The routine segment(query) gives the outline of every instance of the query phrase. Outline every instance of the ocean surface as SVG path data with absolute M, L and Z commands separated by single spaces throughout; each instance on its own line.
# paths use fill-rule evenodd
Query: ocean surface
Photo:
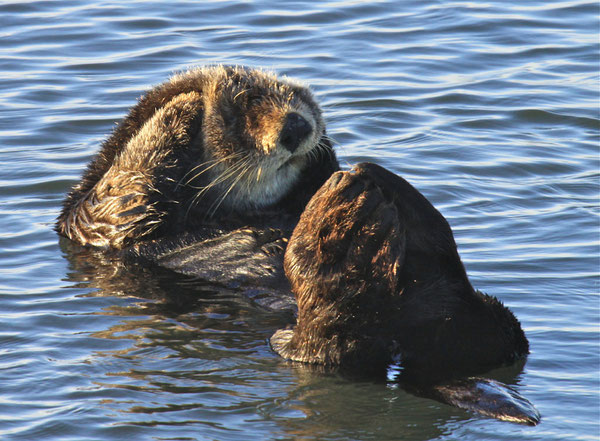
M 599 5 L 597 1 L 238 1 L 0 1 L 0 440 L 598 440 L 600 436 L 600 222 Z M 165 281 L 155 274 L 122 274 L 93 253 L 75 250 L 52 230 L 63 199 L 105 137 L 144 91 L 186 67 L 218 63 L 264 67 L 303 81 L 315 90 L 344 168 L 362 160 L 376 162 L 401 175 L 422 191 L 449 220 L 473 286 L 500 298 L 519 318 L 532 346 L 528 362 L 508 383 L 535 404 L 543 416 L 539 426 L 529 427 L 493 420 L 409 394 L 391 383 L 357 380 L 284 362 L 270 350 L 266 339 L 290 320 L 289 315 L 265 310 L 237 292 L 195 286 L 184 281 Z

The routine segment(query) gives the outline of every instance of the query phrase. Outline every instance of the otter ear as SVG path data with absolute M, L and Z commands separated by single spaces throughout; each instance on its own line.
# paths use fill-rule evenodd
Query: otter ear
M 223 122 L 224 127 L 226 128 L 234 126 L 237 120 L 236 113 L 233 109 L 233 103 L 227 102 L 220 106 L 220 110 L 219 115 Z
M 248 103 L 249 107 L 255 105 L 256 105 L 263 101 L 264 95 L 261 94 L 257 92 L 251 91 L 247 91 L 249 92 L 245 93 L 246 97 L 246 102 Z

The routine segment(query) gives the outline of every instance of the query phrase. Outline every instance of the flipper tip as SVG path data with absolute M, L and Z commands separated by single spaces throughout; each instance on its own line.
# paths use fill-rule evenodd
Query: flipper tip
M 503 421 L 535 426 L 542 420 L 539 412 L 530 401 L 520 395 L 510 387 L 496 380 L 477 378 L 469 378 L 438 385 L 433 388 L 437 399 L 445 403 Z

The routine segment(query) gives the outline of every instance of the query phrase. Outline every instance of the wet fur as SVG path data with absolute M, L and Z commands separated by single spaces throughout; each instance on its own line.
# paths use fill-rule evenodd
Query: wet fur
M 130 259 L 233 287 L 249 281 L 282 293 L 295 292 L 298 310 L 296 327 L 275 332 L 270 345 L 284 358 L 317 365 L 334 366 L 384 374 L 387 366 L 400 358 L 404 377 L 410 373 L 411 386 L 427 383 L 418 393 L 499 418 L 535 424 L 540 418 L 534 408 L 511 406 L 511 394 L 501 387 L 492 388 L 510 399 L 497 399 L 487 391 L 491 383 L 483 381 L 428 387 L 432 382 L 479 373 L 524 357 L 528 352 L 528 343 L 515 316 L 496 299 L 474 290 L 461 263 L 450 227 L 442 215 L 407 181 L 373 164 L 361 164 L 351 172 L 336 172 L 339 168 L 318 108 L 308 88 L 257 70 L 221 66 L 190 70 L 147 92 L 110 136 L 65 200 L 56 228 L 60 234 L 80 244 L 118 251 L 110 254 L 120 262 Z M 311 133 L 292 149 L 284 149 L 282 136 L 289 113 L 298 114 L 311 124 Z M 482 398 L 492 396 L 495 407 Z
M 267 209 L 275 212 L 299 214 L 310 197 L 338 166 L 334 153 L 326 136 L 320 110 L 308 89 L 289 80 L 283 80 L 264 72 L 241 67 L 218 66 L 192 70 L 174 77 L 146 94 L 102 146 L 98 155 L 92 160 L 81 180 L 67 196 L 57 223 L 58 233 L 82 244 L 114 249 L 121 249 L 144 240 L 177 234 L 217 219 L 230 218 L 234 225 L 236 216 Z M 293 155 L 278 146 L 278 138 L 285 115 L 292 111 L 304 116 L 313 124 L 313 131 Z
M 399 356 L 406 371 L 428 380 L 480 373 L 524 357 L 528 352 L 527 340 L 515 316 L 496 299 L 473 289 L 462 265 L 450 227 L 442 215 L 415 189 L 405 180 L 374 164 L 359 164 L 353 171 L 335 173 L 315 195 L 300 218 L 286 251 L 284 267 L 299 306 L 296 328 L 278 331 L 270 340 L 276 351 L 285 358 L 310 363 L 343 366 L 385 372 L 385 368 Z

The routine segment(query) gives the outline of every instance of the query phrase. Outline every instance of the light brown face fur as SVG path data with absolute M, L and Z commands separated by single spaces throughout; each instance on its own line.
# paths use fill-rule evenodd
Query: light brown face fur
M 192 170 L 186 183 L 193 186 L 197 178 L 209 176 L 209 186 L 199 186 L 198 199 L 209 190 L 216 199 L 213 210 L 220 208 L 240 210 L 264 207 L 277 202 L 296 181 L 310 153 L 317 149 L 324 134 L 324 125 L 320 110 L 308 89 L 287 79 L 278 78 L 266 72 L 242 68 L 212 67 L 210 75 L 201 75 L 210 81 L 203 86 L 204 115 L 202 124 L 203 132 L 204 156 L 201 163 Z M 299 142 L 294 150 L 282 143 L 282 136 L 289 114 L 297 114 L 309 124 L 310 130 Z
M 142 97 L 103 145 L 99 153 L 90 163 L 81 180 L 67 196 L 57 223 L 59 233 L 80 243 L 111 248 L 122 248 L 155 234 L 160 235 L 177 228 L 185 231 L 189 220 L 199 221 L 274 206 L 282 201 L 290 212 L 299 209 L 338 166 L 330 144 L 326 137 L 321 112 L 310 91 L 301 85 L 265 72 L 242 67 L 213 66 L 187 71 L 154 88 Z

